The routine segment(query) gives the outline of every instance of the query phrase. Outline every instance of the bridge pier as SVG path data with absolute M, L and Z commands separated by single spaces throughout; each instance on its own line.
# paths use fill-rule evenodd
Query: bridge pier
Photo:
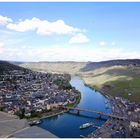
M 77 114 L 79 115 L 80 114 L 80 110 L 77 110 Z

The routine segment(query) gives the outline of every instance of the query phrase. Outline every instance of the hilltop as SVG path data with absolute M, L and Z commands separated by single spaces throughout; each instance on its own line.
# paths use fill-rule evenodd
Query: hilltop
M 140 60 L 138 59 L 129 59 L 123 60 L 119 59 L 121 60 L 111 60 L 107 61 L 95 62 L 88 63 L 85 67 L 81 68 L 80 71 L 84 72 L 92 70 L 99 68 L 105 67 L 118 66 L 140 66 Z
M 130 100 L 130 101 L 134 101 L 139 102 L 140 100 L 139 92 L 140 90 L 140 60 L 138 59 L 128 59 L 124 60 L 114 60 L 98 62 L 43 62 L 29 63 L 21 64 L 22 67 L 33 69 L 39 71 L 44 71 L 62 73 L 76 74 L 80 75 L 87 85 L 101 91 L 101 92 L 109 94 L 113 96 L 121 96 Z
M 4 74 L 2 73 L 14 70 L 26 70 L 26 69 L 15 64 L 5 61 L 0 61 L 0 74 Z

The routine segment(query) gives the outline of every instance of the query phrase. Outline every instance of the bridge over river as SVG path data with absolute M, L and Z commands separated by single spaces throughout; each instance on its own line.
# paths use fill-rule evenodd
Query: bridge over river
M 82 80 L 77 76 L 72 76 L 71 79 L 70 83 L 72 86 L 73 87 L 80 92 L 81 92 L 81 99 L 79 104 L 75 108 L 63 106 L 62 110 L 71 112 L 69 113 L 64 113 L 61 115 L 43 119 L 43 122 L 39 125 L 40 127 L 50 131 L 51 132 L 57 136 L 61 138 L 79 138 L 80 136 L 81 135 L 86 136 L 97 129 L 98 128 L 92 127 L 87 128 L 89 129 L 83 129 L 82 132 L 79 128 L 81 125 L 86 123 L 91 122 L 96 126 L 100 127 L 101 126 L 107 121 L 105 120 L 109 118 L 105 116 L 115 117 L 113 118 L 118 119 L 126 119 L 122 117 L 121 118 L 121 114 L 116 116 L 113 114 L 111 109 L 109 108 L 108 110 L 106 107 L 106 103 L 104 102 L 108 101 L 108 99 L 100 93 L 86 86 Z M 79 113 L 77 112 L 81 113 L 78 115 L 72 115 L 77 113 Z M 100 112 L 98 111 L 99 109 L 100 111 Z M 97 116 L 94 115 L 97 114 Z M 61 110 L 61 105 L 60 108 Z M 68 123 L 71 122 L 73 123 Z
M 70 111 L 71 110 L 76 110 L 78 114 L 79 113 L 81 112 L 79 111 L 88 112 L 95 113 L 100 115 L 101 116 L 106 116 L 111 117 L 117 119 L 123 120 L 127 120 L 127 118 L 126 117 L 116 116 L 118 115 L 109 114 L 97 111 L 88 109 L 76 108 L 78 107 L 75 108 L 71 107 L 67 107 L 63 106 L 62 108 Z

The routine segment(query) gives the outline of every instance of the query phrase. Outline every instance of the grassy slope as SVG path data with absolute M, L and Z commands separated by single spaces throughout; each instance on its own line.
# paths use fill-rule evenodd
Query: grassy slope
M 111 95 L 116 96 L 121 96 L 133 101 L 139 102 L 140 100 L 140 67 L 117 66 L 105 67 L 100 68 L 92 70 L 85 72 L 81 72 L 80 69 L 84 67 L 87 64 L 85 63 L 75 63 L 69 62 L 67 63 L 43 63 L 37 64 L 39 63 L 22 64 L 22 66 L 36 70 L 42 70 L 50 72 L 55 72 L 64 73 L 77 74 L 81 75 L 86 84 L 90 85 L 90 86 L 100 90 Z M 128 95 L 128 93 L 131 93 L 131 95 Z
M 140 67 L 135 67 L 117 66 L 113 66 L 113 67 L 97 69 L 98 70 L 93 70 L 87 73 L 83 74 L 83 79 L 85 82 L 85 83 L 102 91 L 111 95 L 116 96 L 121 96 L 130 100 L 133 101 L 139 102 L 140 100 Z M 131 93 L 131 95 L 128 94 Z

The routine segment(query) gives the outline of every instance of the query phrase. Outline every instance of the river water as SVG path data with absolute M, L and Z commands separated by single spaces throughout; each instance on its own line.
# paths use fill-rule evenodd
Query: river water
M 106 116 L 102 116 L 102 118 L 99 118 L 99 115 L 93 113 L 85 112 L 80 112 L 80 114 L 74 114 L 74 112 L 70 112 L 72 113 L 65 113 L 61 115 L 56 116 L 49 118 L 43 119 L 43 122 L 38 126 L 45 129 L 49 131 L 55 135 L 61 138 L 79 138 L 81 134 L 82 135 L 86 136 L 87 135 L 96 129 L 97 128 L 91 127 L 80 130 L 79 127 L 83 124 L 89 122 L 93 122 L 95 126 L 100 126 L 105 123 L 105 122 L 107 118 Z M 107 107 L 110 106 L 107 99 L 100 93 L 84 85 L 84 83 L 82 79 L 81 80 L 79 76 L 72 76 L 70 81 L 71 85 L 81 92 L 81 98 L 80 103 L 76 106 L 83 109 L 87 109 L 99 111 L 106 113 L 111 113 L 111 108 Z

